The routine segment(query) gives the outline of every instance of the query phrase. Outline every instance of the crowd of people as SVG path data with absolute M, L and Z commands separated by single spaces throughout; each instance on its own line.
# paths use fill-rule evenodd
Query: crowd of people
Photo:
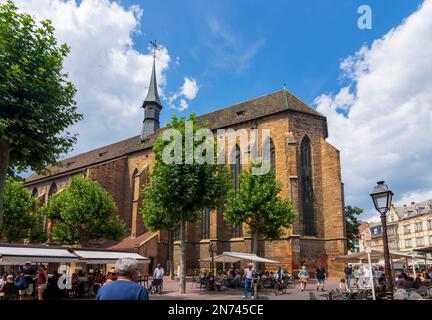
M 99 269 L 91 269 L 87 272 L 79 271 L 71 274 L 70 286 L 66 286 L 66 271 L 61 274 L 56 271 L 48 275 L 45 265 L 33 266 L 31 261 L 27 261 L 22 267 L 15 271 L 13 267 L 7 273 L 4 269 L 0 271 L 0 300 L 35 300 L 71 298 L 89 298 L 97 296 L 99 289 L 103 286 L 118 279 L 118 273 L 113 266 L 106 274 Z
M 0 298 L 4 300 L 23 300 L 34 299 L 43 300 L 44 293 L 47 287 L 48 281 L 48 277 L 45 265 L 40 265 L 36 268 L 33 267 L 30 261 L 26 261 L 23 267 L 16 271 L 4 272 L 4 269 L 1 273 L 2 275 L 0 281 Z

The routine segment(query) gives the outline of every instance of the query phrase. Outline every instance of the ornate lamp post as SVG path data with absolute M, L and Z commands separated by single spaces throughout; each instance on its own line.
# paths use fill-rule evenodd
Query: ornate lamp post
M 379 181 L 373 190 L 371 196 L 373 200 L 375 208 L 380 214 L 381 221 L 383 230 L 383 241 L 384 253 L 385 267 L 386 289 L 386 293 L 387 299 L 392 300 L 393 298 L 393 282 L 391 270 L 390 257 L 388 242 L 386 214 L 390 209 L 392 201 L 393 193 L 387 186 L 384 181 Z

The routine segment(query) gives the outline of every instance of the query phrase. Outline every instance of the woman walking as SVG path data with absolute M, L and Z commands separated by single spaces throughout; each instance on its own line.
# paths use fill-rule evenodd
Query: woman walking
M 302 266 L 302 269 L 300 270 L 298 275 L 300 280 L 300 285 L 301 291 L 305 291 L 306 289 L 307 282 L 309 278 L 309 275 L 307 271 L 305 266 Z
M 37 286 L 38 296 L 38 300 L 43 300 L 43 293 L 45 290 L 47 286 L 48 280 L 48 278 L 45 267 L 44 265 L 40 265 L 38 271 Z

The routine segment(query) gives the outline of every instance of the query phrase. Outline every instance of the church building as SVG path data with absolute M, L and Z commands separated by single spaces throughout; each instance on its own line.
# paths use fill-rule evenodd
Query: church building
M 312 272 L 320 262 L 331 270 L 336 268 L 333 258 L 346 253 L 346 240 L 344 220 L 344 194 L 341 176 L 339 151 L 326 141 L 328 134 L 327 122 L 324 116 L 289 92 L 284 89 L 199 116 L 198 120 L 209 124 L 211 130 L 224 129 L 259 129 L 271 129 L 270 154 L 277 178 L 283 186 L 281 196 L 290 198 L 299 217 L 280 240 L 260 240 L 259 254 L 269 259 L 280 261 L 288 271 L 295 272 L 304 263 Z M 152 147 L 161 131 L 159 118 L 163 108 L 158 92 L 154 62 L 147 96 L 142 105 L 144 116 L 141 134 L 112 144 L 71 157 L 62 161 L 62 166 L 50 166 L 48 175 L 33 174 L 25 182 L 26 187 L 43 202 L 47 202 L 49 197 L 68 187 L 70 177 L 80 173 L 99 182 L 113 197 L 117 205 L 119 215 L 127 225 L 128 233 L 119 243 L 108 242 L 97 244 L 114 249 L 133 250 L 152 259 L 152 266 L 158 262 L 167 267 L 168 245 L 168 235 L 166 231 L 151 232 L 146 230 L 140 212 L 141 199 L 140 190 L 148 181 L 154 159 Z M 209 268 L 209 264 L 202 260 L 209 257 L 209 243 L 216 243 L 217 253 L 226 251 L 251 253 L 252 240 L 244 225 L 227 223 L 220 210 L 204 210 L 199 222 L 187 224 L 186 235 L 187 255 L 186 264 L 188 273 Z M 245 168 L 239 159 L 232 166 L 233 179 L 239 179 L 239 173 Z M 179 265 L 179 245 L 175 236 L 174 247 L 174 267 Z M 236 145 L 234 150 L 226 150 L 235 153 L 237 160 L 249 152 Z M 232 181 L 235 186 L 239 181 Z

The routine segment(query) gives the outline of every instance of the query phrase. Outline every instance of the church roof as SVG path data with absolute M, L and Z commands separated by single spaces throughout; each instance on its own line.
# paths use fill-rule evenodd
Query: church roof
M 320 117 L 326 119 L 323 115 L 284 89 L 225 108 L 208 113 L 198 117 L 198 121 L 201 123 L 207 122 L 212 130 L 229 127 L 241 123 L 249 121 L 285 111 L 298 112 Z M 82 170 L 88 167 L 133 153 L 151 148 L 155 142 L 157 137 L 164 128 L 160 128 L 153 134 L 149 135 L 142 143 L 140 135 L 83 153 L 66 159 L 61 161 L 62 166 L 48 166 L 47 168 L 51 173 L 47 175 L 41 175 L 34 173 L 26 180 L 26 184 L 30 184 L 37 181 L 48 178 Z
M 155 69 L 155 61 L 153 60 L 152 74 L 151 75 L 150 83 L 147 96 L 143 104 L 143 108 L 147 101 L 148 102 L 153 102 L 159 104 L 161 107 L 162 105 L 159 96 L 157 87 L 157 83 Z

